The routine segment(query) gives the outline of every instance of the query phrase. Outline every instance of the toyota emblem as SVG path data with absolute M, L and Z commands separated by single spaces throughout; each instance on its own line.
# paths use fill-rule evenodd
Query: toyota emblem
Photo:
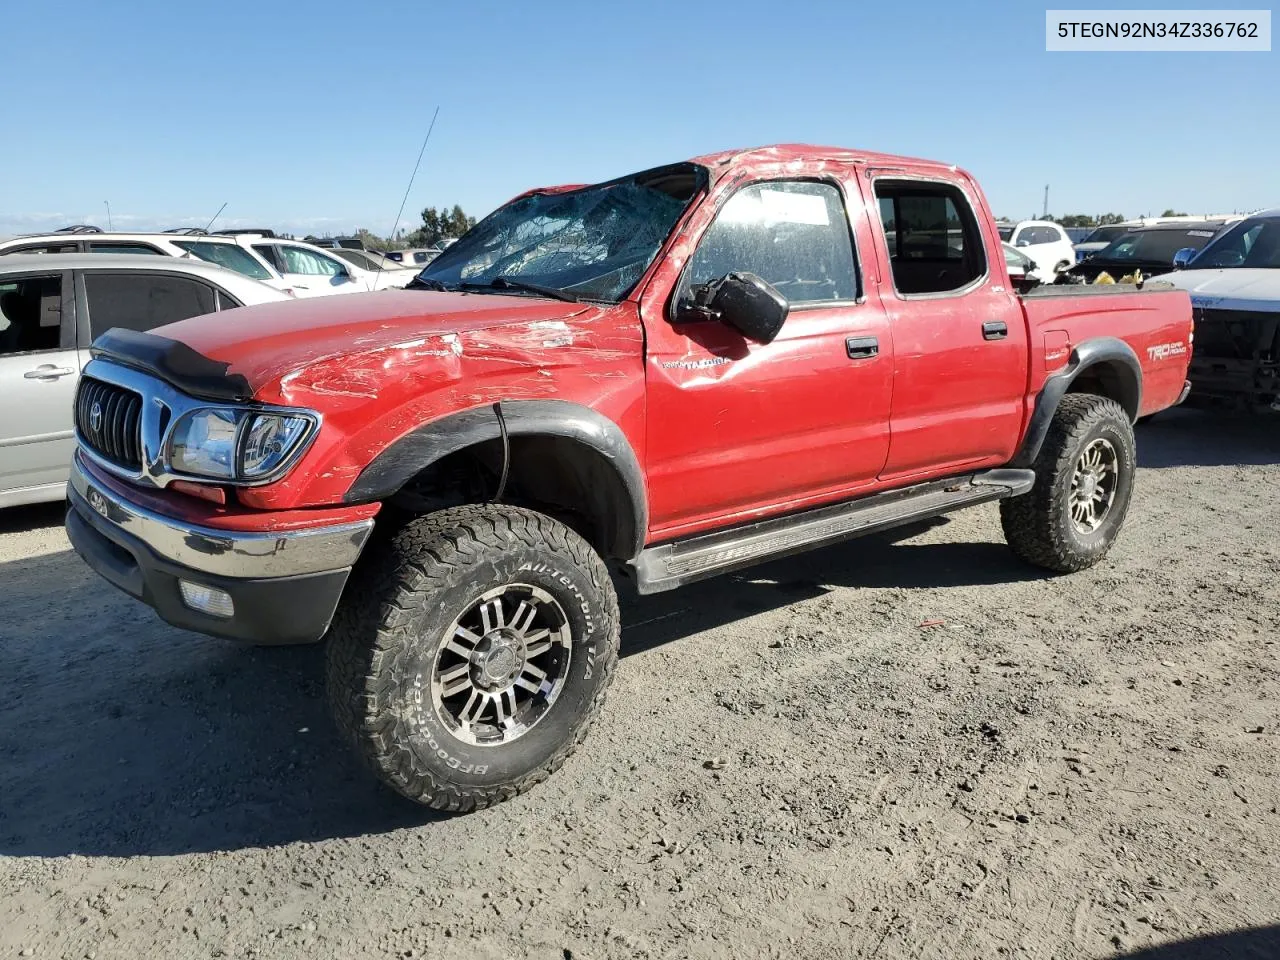
M 102 424 L 103 414 L 102 408 L 100 402 L 94 402 L 91 408 L 89 416 L 89 427 L 94 434 L 99 433 Z
M 103 496 L 96 490 L 90 489 L 87 496 L 88 504 L 98 513 L 104 517 L 108 517 L 108 506 Z

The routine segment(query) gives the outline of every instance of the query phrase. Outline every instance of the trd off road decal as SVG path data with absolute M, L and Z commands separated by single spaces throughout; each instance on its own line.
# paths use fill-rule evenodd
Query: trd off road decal
M 1152 346 L 1147 348 L 1148 358 L 1153 361 L 1162 361 L 1186 354 L 1187 350 L 1187 345 L 1182 342 L 1173 342 Z

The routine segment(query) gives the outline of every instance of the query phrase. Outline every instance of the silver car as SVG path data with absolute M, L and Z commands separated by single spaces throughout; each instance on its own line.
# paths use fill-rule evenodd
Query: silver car
M 0 507 L 62 499 L 75 446 L 72 409 L 80 369 L 89 361 L 88 347 L 95 336 L 115 326 L 144 331 L 185 318 L 251 304 L 290 300 L 287 295 L 241 274 L 201 261 L 151 255 L 72 254 L 48 255 L 13 255 L 0 258 Z

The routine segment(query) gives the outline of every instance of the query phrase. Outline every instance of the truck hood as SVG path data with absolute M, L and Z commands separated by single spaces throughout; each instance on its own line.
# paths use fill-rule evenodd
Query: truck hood
M 1194 307 L 1213 309 L 1236 309 L 1266 312 L 1280 312 L 1280 270 L 1264 268 L 1235 268 L 1218 269 L 1189 269 L 1166 274 L 1150 279 L 1169 283 L 1190 293 Z
M 446 293 L 416 290 L 393 290 L 249 306 L 188 319 L 156 329 L 153 333 L 185 344 L 215 363 L 226 364 L 227 375 L 243 377 L 256 397 L 265 391 L 287 401 L 289 381 L 303 372 L 342 358 L 362 358 L 360 366 L 367 368 L 370 355 L 447 356 L 461 351 L 461 337 L 499 328 L 515 328 L 524 350 L 558 346 L 569 333 L 566 321 L 598 317 L 603 311 L 598 305 L 561 302 L 520 295 Z

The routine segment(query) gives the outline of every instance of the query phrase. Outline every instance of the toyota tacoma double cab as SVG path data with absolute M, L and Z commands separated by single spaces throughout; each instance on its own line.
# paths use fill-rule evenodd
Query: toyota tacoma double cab
M 1136 483 L 1133 422 L 1184 397 L 1193 319 L 1188 295 L 1171 287 L 1040 287 L 1021 297 L 1011 287 L 996 225 L 977 182 L 953 165 L 850 150 L 790 145 L 714 154 L 593 185 L 530 190 L 501 207 L 431 262 L 408 289 L 267 305 L 185 320 L 147 333 L 110 330 L 96 340 L 75 400 L 77 442 L 66 523 L 72 545 L 96 571 L 179 627 L 257 644 L 327 642 L 327 686 L 337 724 L 378 777 L 401 795 L 431 807 L 466 811 L 514 796 L 553 773 L 582 739 L 616 667 L 621 624 L 615 582 L 649 594 L 809 548 L 996 500 L 1006 538 L 1018 557 L 1053 572 L 1079 571 L 1101 560 L 1117 538 Z

